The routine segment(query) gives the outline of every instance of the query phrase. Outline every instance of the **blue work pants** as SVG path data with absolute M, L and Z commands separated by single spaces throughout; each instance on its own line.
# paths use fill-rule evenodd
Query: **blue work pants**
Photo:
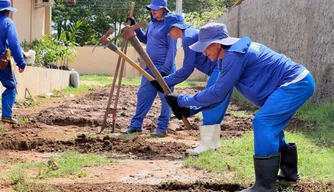
M 132 119 L 131 120 L 130 127 L 137 130 L 142 130 L 142 127 L 143 121 L 145 117 L 152 105 L 157 94 L 158 93 L 162 104 L 160 115 L 158 118 L 157 129 L 157 130 L 165 133 L 167 130 L 170 119 L 171 114 L 171 110 L 168 104 L 165 99 L 165 94 L 157 91 L 155 87 L 151 85 L 150 81 L 143 76 L 141 82 L 141 84 L 137 93 L 137 100 L 136 113 Z M 146 69 L 147 72 L 153 76 L 151 71 L 148 69 Z M 159 71 L 162 66 L 156 66 Z M 170 87 L 170 88 L 173 93 L 174 88 L 175 87 Z M 173 68 L 172 74 L 175 70 L 175 64 Z
M 8 64 L 5 70 L 0 69 L 0 80 L 2 84 L 6 89 L 5 90 L 2 94 L 2 117 L 12 118 L 12 108 L 13 107 L 16 96 L 15 85 L 16 79 L 14 82 L 14 80 L 11 69 L 9 65 Z
M 254 150 L 255 156 L 268 156 L 277 153 L 282 149 L 288 146 L 287 142 L 285 141 L 285 137 L 283 129 L 285 128 L 288 122 L 297 110 L 314 94 L 315 84 L 312 76 L 309 73 L 305 78 L 295 83 L 291 84 L 287 86 L 280 87 L 271 94 L 266 101 L 262 108 L 258 111 L 253 120 L 254 140 Z

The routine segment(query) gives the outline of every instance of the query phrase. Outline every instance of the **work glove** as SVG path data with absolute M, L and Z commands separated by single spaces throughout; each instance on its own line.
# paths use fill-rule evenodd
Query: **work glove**
M 172 94 L 167 94 L 165 97 L 166 100 L 169 105 L 172 109 L 172 110 L 176 109 L 174 110 L 181 108 L 178 104 L 177 98 L 178 100 L 178 94 L 176 93 L 170 93 Z
M 126 24 L 130 19 L 130 26 L 132 26 L 136 24 L 137 23 L 135 19 L 134 18 L 134 17 L 129 18 L 129 16 L 126 20 Z
M 153 80 L 149 82 L 160 92 L 163 93 L 164 92 L 162 88 L 158 82 L 157 80 Z
M 188 107 L 179 107 L 181 108 L 173 109 L 172 107 L 172 110 L 175 116 L 180 120 L 183 118 L 181 117 L 190 117 L 190 108 Z
M 164 72 L 160 72 L 161 76 L 164 77 L 169 75 Z

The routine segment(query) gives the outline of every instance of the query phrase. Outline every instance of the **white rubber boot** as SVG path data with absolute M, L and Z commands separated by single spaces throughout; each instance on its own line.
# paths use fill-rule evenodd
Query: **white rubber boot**
M 214 125 L 215 127 L 215 134 L 213 138 L 213 146 L 215 150 L 219 148 L 220 148 L 220 136 L 221 128 L 220 124 L 216 124 Z
M 190 155 L 198 155 L 203 152 L 207 151 L 214 148 L 213 141 L 216 139 L 214 138 L 217 134 L 216 133 L 216 125 L 202 125 L 200 128 L 200 143 L 196 148 L 192 149 L 187 149 L 186 152 L 187 153 Z

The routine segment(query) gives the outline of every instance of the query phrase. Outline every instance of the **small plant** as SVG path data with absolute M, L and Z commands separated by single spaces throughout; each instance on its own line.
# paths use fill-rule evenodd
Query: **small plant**
M 22 183 L 24 183 L 25 179 L 25 171 L 23 166 L 21 165 L 19 165 L 8 172 L 7 175 L 8 180 L 11 185 L 16 185 Z
M 100 165 L 109 163 L 113 163 L 117 161 L 115 161 L 107 158 L 98 154 L 93 153 L 83 154 L 73 151 L 67 151 L 60 153 L 59 158 L 54 159 L 50 159 L 46 162 L 41 162 L 34 165 L 33 168 L 37 168 L 38 172 L 37 178 L 43 178 L 62 177 L 73 176 L 78 177 L 82 177 L 87 174 L 81 170 L 85 167 L 88 167 Z
M 3 124 L 0 124 L 0 134 L 5 132 L 5 129 Z
M 28 117 L 17 116 L 17 118 L 18 122 L 24 124 L 25 123 L 29 123 L 30 121 Z

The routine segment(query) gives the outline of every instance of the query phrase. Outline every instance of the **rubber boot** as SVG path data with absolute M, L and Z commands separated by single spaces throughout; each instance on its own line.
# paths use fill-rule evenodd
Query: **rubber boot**
M 220 138 L 221 128 L 220 124 L 215 124 L 215 133 L 213 141 L 213 147 L 215 150 L 219 148 L 220 148 Z
M 275 192 L 276 190 L 276 181 L 280 163 L 280 154 L 278 153 L 279 154 L 275 154 L 268 157 L 258 157 L 254 156 L 254 165 L 256 181 L 252 187 L 242 190 L 242 192 Z
M 200 143 L 196 148 L 192 149 L 187 149 L 186 152 L 187 153 L 190 155 L 198 155 L 203 152 L 213 149 L 213 142 L 215 138 L 214 138 L 216 134 L 216 125 L 202 125 L 200 128 Z
M 289 143 L 289 147 L 285 148 L 281 151 L 281 158 L 280 169 L 280 173 L 278 176 L 278 180 L 288 182 L 296 182 L 301 179 L 300 178 L 298 173 L 297 162 L 298 161 L 297 148 L 295 143 Z

